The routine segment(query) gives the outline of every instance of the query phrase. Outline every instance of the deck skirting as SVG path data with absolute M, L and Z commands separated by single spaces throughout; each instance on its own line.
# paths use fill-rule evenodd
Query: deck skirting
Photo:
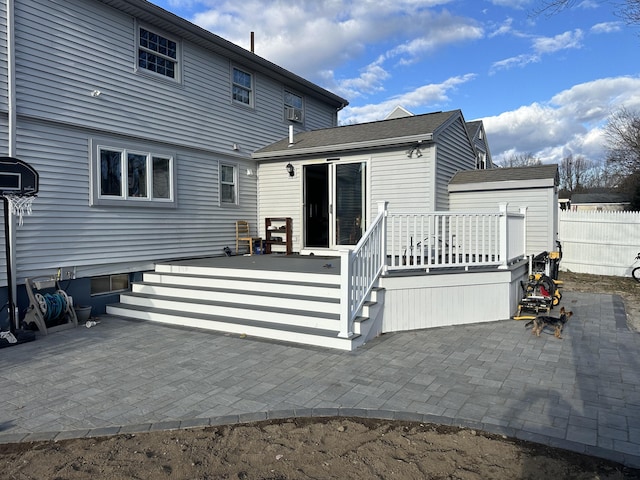
M 509 319 L 515 312 L 522 293 L 520 282 L 528 278 L 528 265 L 526 261 L 521 261 L 506 269 L 495 269 L 461 272 L 432 272 L 428 274 L 400 275 L 390 275 L 382 277 L 379 284 L 385 291 L 382 329 L 383 333 L 486 322 Z

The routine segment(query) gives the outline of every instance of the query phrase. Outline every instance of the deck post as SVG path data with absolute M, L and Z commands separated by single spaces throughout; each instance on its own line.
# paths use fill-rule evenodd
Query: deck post
M 500 228 L 500 250 L 500 265 L 497 267 L 500 269 L 506 269 L 508 264 L 509 236 L 508 229 L 508 203 L 499 203 L 500 218 L 499 222 Z
M 338 337 L 343 338 L 350 338 L 353 334 L 353 328 L 350 321 L 351 311 L 351 301 L 350 303 L 352 285 L 351 284 L 352 279 L 351 264 L 351 250 L 346 249 L 339 251 L 341 263 L 340 278 L 341 276 L 340 287 L 340 324 Z
M 520 207 L 520 212 L 523 216 L 522 229 L 523 229 L 522 234 L 522 239 L 523 237 L 522 244 L 522 250 L 521 252 L 524 258 L 526 256 L 527 242 L 527 213 L 528 207 L 524 206 L 526 207 Z
M 382 221 L 381 230 L 380 249 L 381 261 L 383 265 L 383 273 L 386 273 L 388 267 L 387 262 L 387 209 L 388 201 L 380 201 L 377 203 L 378 207 L 378 213 L 385 212 Z

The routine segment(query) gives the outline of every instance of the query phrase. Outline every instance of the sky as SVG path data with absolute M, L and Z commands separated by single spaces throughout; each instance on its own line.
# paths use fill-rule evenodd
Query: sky
M 628 25 L 615 10 L 614 2 L 603 0 L 575 0 L 572 8 L 552 15 L 536 13 L 544 0 L 287 0 L 151 0 L 158 5 L 248 50 L 251 36 L 254 31 L 256 54 L 349 100 L 349 105 L 339 113 L 339 123 L 346 124 L 383 120 L 398 104 L 414 114 L 460 109 L 467 121 L 483 119 L 493 160 L 498 163 L 516 155 L 532 155 L 545 163 L 558 163 L 568 155 L 581 156 L 592 162 L 603 162 L 606 155 L 603 129 L 610 114 L 621 108 L 640 112 L 640 26 Z

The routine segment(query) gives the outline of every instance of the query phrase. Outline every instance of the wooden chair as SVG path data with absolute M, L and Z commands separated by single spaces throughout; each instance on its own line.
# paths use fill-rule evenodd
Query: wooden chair
M 257 242 L 261 243 L 261 237 L 257 237 L 251 236 L 250 231 L 249 222 L 240 220 L 242 221 L 236 221 L 236 254 L 239 254 L 239 248 L 242 243 L 243 247 L 246 243 L 250 255 L 253 255 L 253 247 L 256 241 Z

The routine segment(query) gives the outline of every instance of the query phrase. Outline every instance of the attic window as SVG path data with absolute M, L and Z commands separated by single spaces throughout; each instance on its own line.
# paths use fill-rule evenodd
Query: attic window
M 163 77 L 178 80 L 178 43 L 171 39 L 148 29 L 140 27 L 138 39 L 138 68 L 143 71 L 152 72 Z

